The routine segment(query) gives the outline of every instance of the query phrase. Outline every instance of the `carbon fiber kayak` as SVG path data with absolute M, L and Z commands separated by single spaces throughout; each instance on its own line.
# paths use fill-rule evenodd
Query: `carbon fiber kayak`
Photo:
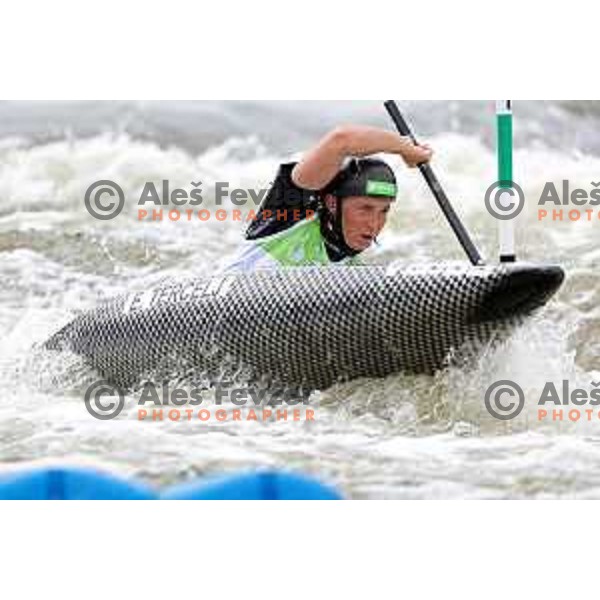
M 120 296 L 80 315 L 51 337 L 44 345 L 47 350 L 62 350 L 77 353 L 104 378 L 120 386 L 130 387 L 145 378 L 175 379 L 198 371 L 214 381 L 225 368 L 251 379 L 264 378 L 287 385 L 323 390 L 338 381 L 364 377 L 382 377 L 396 372 L 431 373 L 445 366 L 450 353 L 466 344 L 486 342 L 499 331 L 509 331 L 511 325 L 546 303 L 560 286 L 565 275 L 560 267 L 549 265 L 509 264 L 490 266 L 444 263 L 419 265 L 305 267 L 162 282 L 154 288 Z

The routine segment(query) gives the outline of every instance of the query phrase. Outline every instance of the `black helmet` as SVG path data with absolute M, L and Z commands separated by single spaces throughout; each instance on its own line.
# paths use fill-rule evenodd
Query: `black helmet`
M 393 170 L 384 161 L 371 158 L 351 159 L 347 165 L 340 171 L 324 191 L 325 194 L 331 194 L 339 198 L 344 198 L 352 196 L 367 196 L 377 198 L 385 198 L 395 200 L 397 191 L 396 180 Z
M 322 203 L 319 210 L 321 230 L 330 259 L 335 261 L 360 253 L 348 246 L 343 235 L 342 218 L 342 200 L 347 197 L 360 196 L 395 200 L 397 191 L 396 179 L 393 170 L 382 160 L 370 158 L 352 159 L 321 192 Z M 334 214 L 324 205 L 324 197 L 329 194 L 335 196 L 338 200 Z

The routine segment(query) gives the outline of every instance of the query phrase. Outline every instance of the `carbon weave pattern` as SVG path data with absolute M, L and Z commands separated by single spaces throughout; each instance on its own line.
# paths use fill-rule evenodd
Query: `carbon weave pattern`
M 501 288 L 509 273 L 505 267 L 480 267 L 437 265 L 416 266 L 395 269 L 388 267 L 311 267 L 220 276 L 165 283 L 156 288 L 116 298 L 78 317 L 47 342 L 48 348 L 69 350 L 81 355 L 104 377 L 120 385 L 130 386 L 146 377 L 173 379 L 186 372 L 202 372 L 212 379 L 225 369 L 247 373 L 247 378 L 265 378 L 287 384 L 323 389 L 342 379 L 385 376 L 398 371 L 431 372 L 443 367 L 450 350 L 470 341 L 485 342 L 502 324 L 482 317 L 481 308 L 487 298 Z

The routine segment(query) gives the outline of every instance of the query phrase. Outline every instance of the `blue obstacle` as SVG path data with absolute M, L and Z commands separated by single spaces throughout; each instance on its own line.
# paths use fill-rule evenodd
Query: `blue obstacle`
M 272 471 L 265 471 L 232 476 L 225 476 L 205 481 L 201 480 L 174 486 L 161 495 L 162 499 L 245 500 L 327 500 L 342 499 L 337 491 L 309 477 L 302 475 Z
M 6 474 L 0 476 L 0 500 L 148 500 L 157 499 L 180 500 L 326 500 L 341 499 L 340 494 L 334 489 L 306 475 L 274 471 L 261 471 L 223 476 L 206 480 L 196 480 L 171 487 L 161 493 L 144 484 L 110 474 L 94 468 L 58 466 L 54 467 L 37 467 Z
M 47 467 L 28 470 L 0 476 L 0 499 L 65 500 L 86 500 L 90 499 L 103 500 L 136 500 L 153 499 L 157 496 L 151 489 L 143 485 L 96 470 L 88 468 L 68 467 Z

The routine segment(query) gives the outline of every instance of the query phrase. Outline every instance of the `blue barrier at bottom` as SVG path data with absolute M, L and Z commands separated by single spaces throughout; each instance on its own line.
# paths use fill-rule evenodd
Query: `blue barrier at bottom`
M 161 495 L 162 499 L 247 500 L 328 500 L 341 499 L 340 495 L 333 489 L 324 485 L 316 480 L 303 475 L 268 471 L 230 476 L 225 476 L 205 481 L 196 481 L 172 487 Z
M 144 484 L 112 475 L 95 469 L 82 467 L 40 467 L 0 476 L 0 500 L 40 500 L 44 499 L 59 500 L 149 500 L 153 499 L 188 500 L 322 500 L 342 499 L 340 494 L 334 489 L 304 475 L 273 471 L 262 471 L 230 475 L 206 480 L 196 480 L 171 487 L 161 493 Z

